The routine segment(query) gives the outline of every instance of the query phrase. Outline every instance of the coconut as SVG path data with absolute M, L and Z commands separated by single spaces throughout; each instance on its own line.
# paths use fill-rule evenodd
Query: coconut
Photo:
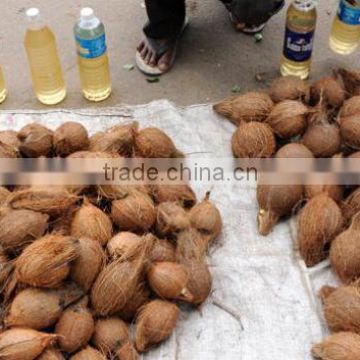
M 191 209 L 189 214 L 191 225 L 201 233 L 205 235 L 210 237 L 210 241 L 214 240 L 220 235 L 222 227 L 222 221 L 220 213 L 216 206 L 210 202 L 210 192 L 207 192 L 204 200 L 200 203 L 196 205 Z
M 145 283 L 139 283 L 134 293 L 130 298 L 122 309 L 117 314 L 120 318 L 130 322 L 134 319 L 140 310 L 150 299 L 150 291 L 147 287 Z
M 209 242 L 207 237 L 202 236 L 196 229 L 190 227 L 179 233 L 176 240 L 177 244 L 176 253 L 175 252 L 177 262 L 182 263 L 189 261 L 203 261 L 204 258 L 208 249 Z
M 156 219 L 156 210 L 152 199 L 147 195 L 138 191 L 134 191 L 123 199 L 113 201 L 111 207 L 111 216 L 113 221 L 120 229 L 129 231 L 140 232 L 148 231 L 153 225 Z
M 342 200 L 343 196 L 343 190 L 342 186 L 338 185 L 334 185 L 330 184 L 332 185 L 305 185 L 304 190 L 305 188 L 305 196 L 308 200 L 320 194 L 324 193 L 338 203 Z
M 138 126 L 138 122 L 133 122 L 133 123 L 118 125 L 108 129 L 105 133 L 99 133 L 95 136 L 90 139 L 90 146 L 88 150 L 98 152 L 117 153 L 123 156 L 129 157 L 132 155 L 135 139 L 135 134 L 137 130 Z
M 106 257 L 104 252 L 99 242 L 95 240 L 88 238 L 81 237 L 79 240 L 78 256 L 71 266 L 71 270 L 70 275 L 71 279 L 81 287 L 85 292 L 89 291 L 96 278 L 100 272 L 104 265 Z
M 269 94 L 272 100 L 276 103 L 286 100 L 296 100 L 308 102 L 310 95 L 310 89 L 306 82 L 296 76 L 281 76 L 272 81 L 269 90 Z
M 60 351 L 54 348 L 48 348 L 35 360 L 65 360 L 64 356 L 62 354 Z
M 195 205 L 196 201 L 196 196 L 190 186 L 186 184 L 179 185 L 156 185 L 151 188 L 151 191 L 156 203 L 160 204 L 166 202 L 176 202 L 182 206 L 186 208 L 190 208 Z
M 303 185 L 264 185 L 258 184 L 257 189 L 257 198 L 259 206 L 258 218 L 258 227 L 260 235 L 267 235 L 270 233 L 281 217 L 291 214 L 295 207 L 300 203 L 303 198 Z
M 175 146 L 172 140 L 161 130 L 155 127 L 148 127 L 138 132 L 135 139 L 135 150 L 138 157 L 147 158 L 181 158 L 185 155 L 179 151 Z
M 164 237 L 170 237 L 174 234 L 188 227 L 190 223 L 187 212 L 176 202 L 164 202 L 159 204 L 157 208 L 156 225 L 156 231 L 159 236 Z
M 115 259 L 121 257 L 125 257 L 130 253 L 139 248 L 143 246 L 143 239 L 142 237 L 130 232 L 121 232 L 116 235 L 108 242 L 107 247 L 107 251 L 111 258 Z
M 168 240 L 155 238 L 154 240 L 154 244 L 151 253 L 150 258 L 152 262 L 175 262 L 175 247 Z
M 340 130 L 341 138 L 343 142 L 343 144 L 353 149 L 358 150 L 360 149 L 360 113 L 348 117 L 344 117 L 341 119 Z
M 355 96 L 360 95 L 360 72 L 355 70 L 348 70 L 343 68 L 339 68 L 337 72 L 341 77 L 343 81 L 346 91 L 353 96 Z
M 360 114 L 360 95 L 356 96 L 355 96 L 345 101 L 339 113 L 340 119 L 344 117 L 346 118 L 347 117 L 352 116 L 358 114 Z M 1 138 L 0 136 L 0 140 L 1 142 Z
M 102 211 L 100 209 L 93 205 L 85 198 L 82 206 L 76 213 L 73 219 L 71 226 L 71 235 L 75 237 L 84 237 L 91 238 L 97 241 L 102 245 L 106 245 L 109 240 L 111 239 L 113 230 L 111 221 L 109 217 Z
M 0 220 L 0 243 L 3 249 L 7 252 L 16 252 L 23 249 L 24 247 L 43 235 L 48 227 L 48 223 L 47 223 L 49 216 L 45 214 L 24 209 L 18 210 L 9 210 Z
M 61 215 L 50 222 L 50 232 L 62 235 L 69 236 L 71 233 L 71 224 L 73 220 L 74 214 L 78 209 L 77 205 L 72 205 L 62 214 Z
M 54 325 L 58 320 L 66 307 L 81 297 L 83 293 L 78 287 L 73 284 L 69 284 L 57 290 L 51 290 L 31 288 L 27 288 L 17 293 L 10 306 L 8 314 L 5 320 L 6 327 L 25 327 L 40 330 Z
M 358 286 L 354 285 L 348 286 L 341 286 L 324 299 L 324 316 L 329 327 L 333 332 L 346 331 L 350 331 L 356 333 L 360 333 L 360 290 Z
M 343 215 L 346 220 L 346 221 L 350 222 L 352 218 L 356 213 L 360 212 L 360 187 L 356 189 L 346 198 L 341 207 Z
M 290 143 L 281 147 L 276 153 L 275 157 L 280 159 L 283 158 L 313 158 L 314 156 L 310 150 L 304 145 L 299 143 Z
M 110 200 L 115 200 L 122 199 L 129 195 L 129 190 L 128 186 L 122 185 L 101 185 L 97 187 L 97 189 L 98 195 L 103 198 Z
M 0 142 L 3 143 L 4 143 L 12 147 L 17 151 L 19 148 L 21 143 L 20 142 L 17 136 L 17 132 L 12 130 L 6 130 L 4 131 L 0 131 Z
M 119 348 L 116 352 L 117 357 L 122 360 L 138 360 L 139 358 L 139 354 L 138 354 L 134 345 L 131 341 L 127 341 L 123 346 Z
M 47 157 L 51 153 L 53 145 L 53 132 L 44 126 L 40 124 L 35 123 L 31 123 L 23 127 L 18 133 L 18 138 L 21 143 L 19 149 L 22 154 L 29 158 L 35 158 L 43 156 Z
M 11 192 L 4 187 L 0 186 L 0 207 L 4 206 L 7 202 L 10 197 L 11 193 Z
M 70 360 L 106 360 L 106 356 L 97 350 L 89 346 L 87 346 L 87 347 L 79 352 L 72 356 L 71 356 Z
M 360 335 L 349 332 L 339 332 L 341 333 L 334 334 L 328 337 L 320 343 L 313 345 L 311 352 L 313 357 L 317 359 L 324 360 L 354 360 L 360 358 Z
M 270 157 L 275 153 L 276 147 L 276 142 L 274 134 L 271 128 L 266 124 L 255 122 L 251 122 L 249 123 L 245 123 L 239 126 L 235 133 L 233 134 L 231 142 L 232 144 L 232 150 L 235 157 L 242 158 L 266 158 Z
M 0 248 L 0 289 L 3 291 L 7 284 L 9 278 L 13 269 L 13 264 L 9 260 L 3 250 L 3 249 Z
M 259 122 L 264 121 L 271 111 L 274 105 L 273 102 L 268 94 L 261 92 L 249 92 L 238 96 L 232 97 L 224 100 L 219 103 L 215 104 L 213 108 L 215 112 L 222 116 L 227 117 L 231 121 L 237 125 L 239 125 L 243 122 L 257 121 Z
M 341 232 L 343 225 L 343 218 L 339 207 L 334 200 L 325 194 L 319 194 L 308 201 L 304 208 L 301 210 L 298 222 L 298 243 L 300 252 L 307 266 L 311 267 L 315 265 L 326 258 L 327 254 L 327 248 L 333 239 Z
M 36 330 L 24 328 L 15 328 L 4 331 L 0 335 L 0 358 L 5 360 L 33 360 L 39 356 L 56 338 L 56 335 L 36 331 Z
M 7 144 L 0 141 L 0 158 L 17 158 L 18 156 L 16 149 L 12 146 L 8 145 Z
M 103 353 L 109 355 L 117 350 L 129 341 L 129 326 L 122 320 L 116 317 L 110 317 L 108 318 L 96 320 L 95 327 L 92 339 L 93 344 Z
M 137 319 L 136 324 L 135 344 L 138 351 L 141 352 L 147 351 L 151 347 L 163 341 L 169 337 L 174 329 L 180 312 L 178 307 L 174 304 L 167 301 L 159 300 L 154 300 L 143 307 Z
M 307 116 L 310 110 L 302 102 L 294 100 L 285 100 L 275 105 L 273 109 L 265 121 L 268 123 L 276 135 L 283 139 L 287 139 L 303 133 L 306 127 L 307 123 Z
M 15 209 L 26 209 L 40 212 L 48 214 L 52 216 L 58 216 L 67 211 L 72 205 L 76 203 L 78 199 L 77 196 L 70 194 L 64 187 L 46 186 L 32 186 L 30 188 L 13 192 L 9 200 L 9 206 Z
M 110 263 L 101 271 L 92 288 L 91 295 L 92 307 L 97 315 L 105 316 L 116 313 L 122 309 L 133 295 L 141 281 L 144 269 L 145 262 L 153 245 L 151 238 L 144 238 L 143 245 L 138 247 L 124 256 L 117 259 Z
M 62 350 L 63 350 L 69 353 L 73 353 L 87 344 L 91 338 L 94 331 L 95 324 L 90 311 L 87 307 L 88 302 L 88 298 L 86 297 L 77 303 L 71 306 L 63 312 L 55 327 L 55 333 L 59 335 L 59 339 L 58 342 Z
M 322 100 L 324 104 L 332 108 L 337 108 L 341 107 L 345 100 L 345 90 L 339 82 L 334 76 L 327 76 L 315 82 L 311 87 L 310 94 L 311 92 L 311 98 L 313 102 L 318 103 Z
M 16 259 L 15 268 L 15 274 L 17 279 L 22 283 L 37 287 L 56 287 L 67 277 L 70 271 L 70 263 L 78 257 L 78 240 L 73 238 L 59 235 L 48 234 L 26 247 L 19 257 Z
M 333 268 L 339 277 L 343 282 L 348 283 L 359 278 L 360 276 L 360 232 L 359 234 L 360 226 L 360 213 L 357 213 L 352 219 L 350 228 L 338 235 L 332 243 L 330 253 L 330 257 Z
M 64 123 L 55 130 L 53 137 L 54 148 L 57 155 L 65 157 L 77 151 L 87 150 L 89 146 L 89 141 L 88 134 L 86 128 L 82 124 L 75 122 L 68 121 Z
M 166 299 L 174 299 L 186 301 L 192 301 L 192 296 L 186 287 L 189 276 L 187 269 L 183 266 L 179 264 L 170 262 L 158 262 L 152 264 L 149 269 L 147 273 L 147 277 L 149 285 L 154 292 L 161 298 Z

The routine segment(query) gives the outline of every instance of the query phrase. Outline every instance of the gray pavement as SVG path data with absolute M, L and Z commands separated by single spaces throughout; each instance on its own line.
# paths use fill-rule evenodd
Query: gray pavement
M 134 63 L 134 51 L 142 36 L 141 28 L 147 18 L 142 0 L 62 0 L 58 1 L 42 0 L 1 0 L 0 11 L 2 18 L 0 25 L 0 62 L 4 69 L 10 95 L 0 109 L 28 109 L 45 107 L 38 103 L 32 91 L 30 77 L 23 44 L 23 40 L 26 23 L 24 17 L 25 8 L 38 5 L 56 35 L 68 89 L 67 99 L 57 107 L 75 108 L 91 106 L 111 106 L 121 104 L 141 104 L 157 99 L 166 98 L 180 105 L 213 102 L 231 94 L 234 85 L 240 85 L 245 90 L 264 87 L 268 81 L 277 74 L 283 39 L 285 10 L 271 20 L 265 30 L 263 41 L 256 44 L 253 37 L 236 33 L 231 26 L 226 11 L 220 2 L 213 0 L 188 0 L 188 14 L 190 18 L 190 26 L 183 36 L 176 64 L 173 70 L 161 78 L 160 83 L 148 84 L 146 78 L 135 69 L 131 71 L 123 70 L 123 64 Z M 79 84 L 72 28 L 81 6 L 92 6 L 106 26 L 114 91 L 111 98 L 97 105 L 88 102 L 82 98 Z M 353 66 L 359 63 L 358 59 L 360 50 L 347 58 L 333 54 L 328 47 L 328 38 L 333 15 L 337 6 L 337 0 L 320 0 L 318 28 L 317 30 L 312 77 L 317 78 L 339 64 Z M 256 79 L 256 74 L 261 74 L 260 79 Z

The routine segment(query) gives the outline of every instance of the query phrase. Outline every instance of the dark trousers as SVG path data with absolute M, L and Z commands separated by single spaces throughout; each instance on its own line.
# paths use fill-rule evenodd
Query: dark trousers
M 144 32 L 147 37 L 155 39 L 172 38 L 177 36 L 183 25 L 186 13 L 185 0 L 145 0 L 149 20 L 144 28 Z M 221 0 L 239 21 L 247 24 L 258 25 L 267 21 L 272 16 L 274 11 L 279 5 L 284 3 L 284 0 Z

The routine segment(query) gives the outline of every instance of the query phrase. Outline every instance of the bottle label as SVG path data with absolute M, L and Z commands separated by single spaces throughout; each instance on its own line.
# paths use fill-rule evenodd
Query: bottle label
M 96 58 L 101 56 L 106 53 L 107 48 L 106 43 L 105 34 L 104 34 L 99 37 L 94 39 L 83 39 L 77 36 L 76 38 L 78 55 L 82 57 L 87 59 L 91 59 Z
M 284 50 L 284 56 L 291 61 L 302 62 L 306 61 L 310 59 L 312 55 L 314 35 L 314 31 L 306 33 L 298 33 L 293 31 L 286 27 L 285 35 Z
M 350 5 L 348 0 L 341 0 L 339 6 L 338 12 L 338 16 L 341 22 L 342 22 L 349 25 L 360 25 L 360 7 L 359 5 L 355 6 Z

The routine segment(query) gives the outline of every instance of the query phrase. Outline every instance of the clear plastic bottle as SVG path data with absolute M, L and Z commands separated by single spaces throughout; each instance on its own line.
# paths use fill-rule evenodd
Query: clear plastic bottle
M 7 96 L 7 91 L 3 74 L 2 69 L 0 66 L 0 104 L 4 102 Z
M 110 95 L 112 90 L 110 76 L 109 63 L 107 51 L 104 25 L 101 22 L 94 14 L 93 8 L 83 8 L 81 11 L 81 16 L 74 28 L 74 32 L 77 45 L 78 61 L 82 90 L 85 98 L 91 101 L 97 102 L 107 99 Z
M 55 37 L 49 28 L 43 21 L 37 8 L 29 8 L 26 13 L 29 23 L 24 42 L 31 70 L 33 85 L 34 90 L 39 101 L 44 104 L 51 105 L 60 103 L 66 96 L 66 88 L 57 49 Z
M 358 47 L 360 40 L 360 0 L 340 0 L 339 7 L 333 23 L 332 29 L 329 41 L 330 48 L 335 52 L 341 54 L 346 55 L 352 53 Z
M 292 75 L 305 79 L 309 76 L 311 65 L 311 61 L 313 46 L 317 17 L 317 12 L 316 10 L 317 0 L 294 0 L 290 5 L 287 12 L 285 36 L 283 53 L 280 70 L 283 76 Z

